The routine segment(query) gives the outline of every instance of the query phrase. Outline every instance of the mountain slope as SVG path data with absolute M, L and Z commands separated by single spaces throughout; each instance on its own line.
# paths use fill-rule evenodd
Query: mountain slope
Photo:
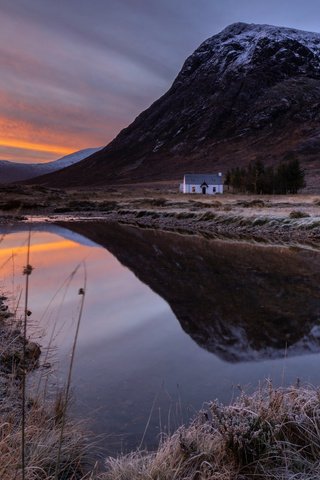
M 203 43 L 186 61 L 169 91 L 141 114 L 106 147 L 82 162 L 58 173 L 41 179 L 42 183 L 59 186 L 78 185 L 97 185 L 107 183 L 124 183 L 165 180 L 180 180 L 184 172 L 207 171 L 224 171 L 233 166 L 246 164 L 251 160 L 260 158 L 269 164 L 275 164 L 289 157 L 298 157 L 303 163 L 309 176 L 316 180 L 320 175 L 318 156 L 320 145 L 320 34 L 306 32 L 280 27 L 238 23 L 232 25 Z
M 41 175 L 47 174 L 69 166 L 80 161 L 98 151 L 98 148 L 88 148 L 73 153 L 51 162 L 43 163 L 26 164 L 22 163 L 0 160 L 0 183 L 7 183 L 25 180 Z

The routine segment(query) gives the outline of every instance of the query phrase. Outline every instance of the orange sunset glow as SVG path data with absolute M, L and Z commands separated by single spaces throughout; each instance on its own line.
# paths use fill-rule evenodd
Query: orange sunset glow
M 31 244 L 30 249 L 30 262 L 42 266 L 46 265 L 47 266 L 65 263 L 65 252 L 68 251 L 68 259 L 71 263 L 74 258 L 75 263 L 79 257 L 79 245 L 73 241 L 61 239 L 53 240 L 51 234 L 46 234 L 38 237 L 37 241 L 42 243 Z M 12 259 L 14 259 L 15 267 L 21 270 L 25 263 L 28 251 L 26 236 L 16 235 L 21 241 L 20 245 L 7 247 L 5 238 L 2 247 L 0 250 L 0 270 L 2 277 L 10 276 L 12 273 Z
M 48 232 L 42 232 L 36 231 L 31 235 L 30 258 L 30 263 L 34 269 L 32 276 L 33 293 L 43 288 L 53 292 L 63 281 L 72 276 L 75 270 L 85 262 L 86 264 L 95 265 L 95 272 L 100 274 L 103 278 L 110 274 L 114 281 L 116 278 L 116 266 L 114 261 L 111 261 L 111 254 L 93 245 L 87 246 Z M 28 234 L 27 231 L 7 235 L 3 239 L 0 251 L 0 272 L 3 282 L 2 286 L 7 285 L 5 289 L 9 290 L 14 276 L 14 282 L 16 286 L 20 286 L 24 283 L 23 270 L 26 263 Z M 79 276 L 79 282 L 83 281 L 83 271 L 81 267 L 78 271 Z M 54 274 L 48 274 L 48 272 L 54 272 Z
M 13 139 L 4 138 L 0 136 L 0 147 L 11 147 L 26 150 L 38 151 L 42 152 L 53 153 L 61 155 L 66 155 L 73 152 L 74 149 L 67 148 L 62 146 L 27 142 L 20 139 L 19 138 Z
M 144 109 L 169 86 L 176 69 L 162 73 L 162 67 L 147 53 L 134 53 L 131 40 L 122 37 L 127 28 L 115 30 L 110 9 L 105 6 L 105 14 L 95 15 L 94 10 L 84 1 L 73 6 L 71 2 L 65 2 L 62 18 L 59 2 L 29 2 L 25 5 L 15 2 L 0 2 L 0 12 L 2 23 L 0 31 L 0 59 L 2 67 L 0 81 L 0 160 L 28 163 L 41 163 L 57 159 L 79 150 L 105 146 Z M 78 18 L 74 8 L 85 11 Z M 77 19 L 85 19 L 84 23 L 77 24 Z M 110 22 L 109 27 L 104 24 Z

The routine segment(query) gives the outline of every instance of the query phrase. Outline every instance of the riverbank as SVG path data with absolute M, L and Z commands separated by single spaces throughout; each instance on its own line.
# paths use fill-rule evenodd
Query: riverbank
M 9 225 L 13 222 L 30 221 L 93 221 L 100 220 L 116 222 L 147 228 L 178 232 L 190 235 L 200 235 L 204 237 L 284 244 L 311 245 L 316 248 L 320 239 L 320 198 L 314 195 L 272 196 L 255 196 L 226 194 L 217 196 L 185 195 L 168 191 L 134 190 L 84 192 L 48 190 L 39 187 L 11 186 L 4 188 L 0 199 L 1 223 Z
M 199 413 L 190 426 L 180 428 L 170 437 L 163 440 L 157 452 L 151 453 L 138 452 L 115 459 L 107 459 L 108 472 L 104 478 L 108 480 L 148 480 L 152 479 L 171 480 L 244 480 L 255 479 L 266 480 L 271 478 L 291 480 L 295 479 L 304 480 L 318 479 L 320 475 L 320 465 L 319 461 L 320 447 L 319 437 L 320 417 L 319 391 L 315 389 L 294 387 L 283 389 L 274 389 L 271 385 L 267 385 L 249 397 L 243 393 L 231 406 L 222 406 L 216 401 L 209 404 L 207 409 Z
M 64 398 L 62 392 L 50 401 L 47 397 L 42 388 L 37 393 L 33 390 L 27 392 L 23 400 L 23 376 L 35 369 L 40 368 L 39 363 L 41 351 L 39 345 L 34 342 L 24 339 L 20 327 L 20 323 L 14 314 L 9 312 L 5 297 L 1 295 L 0 300 L 0 476 L 1 480 L 24 479 L 28 480 L 71 479 L 79 479 L 85 476 L 87 448 L 84 434 L 81 428 L 67 417 L 64 428 L 64 433 L 61 440 L 61 429 L 64 412 Z M 56 469 L 59 446 L 61 445 L 60 462 Z M 24 462 L 24 470 L 22 466 L 22 456 L 23 442 L 25 455 Z M 22 412 L 24 407 L 25 414 L 25 423 L 23 428 Z
M 42 395 L 29 394 L 27 401 L 25 436 L 26 454 L 26 480 L 89 480 L 199 480 L 248 480 L 254 478 L 266 480 L 271 478 L 309 480 L 319 478 L 320 472 L 319 462 L 320 446 L 319 438 L 320 424 L 320 391 L 314 388 L 294 387 L 283 389 L 275 389 L 269 384 L 249 396 L 240 390 L 238 399 L 228 406 L 213 402 L 207 405 L 188 426 L 183 426 L 170 436 L 161 436 L 158 450 L 151 452 L 139 451 L 106 460 L 105 471 L 97 473 L 85 468 L 87 435 L 68 419 L 63 440 L 61 469 L 57 478 L 55 473 L 61 430 L 61 396 L 51 402 Z M 3 298 L 1 304 L 0 363 L 1 367 L 0 438 L 0 478 L 6 480 L 21 479 L 21 387 L 20 370 L 22 336 L 15 318 L 11 316 Z M 28 343 L 31 356 L 29 369 L 37 367 L 39 359 L 36 344 Z M 7 354 L 11 347 L 11 356 Z

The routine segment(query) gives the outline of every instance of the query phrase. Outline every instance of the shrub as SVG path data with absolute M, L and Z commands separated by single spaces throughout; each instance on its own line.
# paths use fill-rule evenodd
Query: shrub
M 57 207 L 52 211 L 55 213 L 67 213 L 71 211 L 72 210 L 68 207 Z
M 21 209 L 34 209 L 43 208 L 47 207 L 47 205 L 42 203 L 33 203 L 28 201 L 24 201 L 15 199 L 13 199 L 6 202 L 0 203 L 0 209 L 4 211 L 18 210 Z
M 310 217 L 310 215 L 308 213 L 297 210 L 294 210 L 290 212 L 289 217 L 292 219 L 296 219 Z
M 97 207 L 96 203 L 94 202 L 89 201 L 85 200 L 81 200 L 77 201 L 78 200 L 73 200 L 67 203 L 69 204 L 67 205 L 71 210 L 76 211 L 91 211 L 96 209 Z
M 163 441 L 155 453 L 136 452 L 116 459 L 109 458 L 107 462 L 109 470 L 102 478 L 106 480 L 126 479 L 135 480 L 159 479 L 164 480 L 178 479 L 227 480 L 235 479 L 248 480 L 254 478 L 265 480 L 269 479 L 306 480 L 320 478 L 320 465 L 319 461 L 320 449 L 319 431 L 320 427 L 320 392 L 313 388 L 302 388 L 292 387 L 285 389 L 275 389 L 268 385 L 250 396 L 242 394 L 232 405 L 225 406 L 215 402 L 211 403 L 208 410 L 200 412 L 190 426 L 179 428 L 177 432 Z
M 118 207 L 118 203 L 114 201 L 104 201 L 102 202 L 97 204 L 97 208 L 102 211 L 110 211 L 114 210 Z
M 216 218 L 216 214 L 212 212 L 208 211 L 206 212 L 202 215 L 201 216 L 199 219 L 199 220 L 204 221 L 210 221 Z

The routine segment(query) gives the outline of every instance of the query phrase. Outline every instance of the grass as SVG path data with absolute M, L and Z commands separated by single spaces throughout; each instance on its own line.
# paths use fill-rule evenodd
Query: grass
M 290 212 L 289 217 L 293 219 L 297 219 L 310 217 L 310 216 L 307 212 L 303 212 L 299 210 L 294 210 Z
M 28 399 L 28 405 L 26 413 L 26 422 L 24 427 L 25 443 L 26 447 L 24 465 L 25 479 L 30 480 L 50 480 L 54 478 L 58 452 L 61 445 L 61 451 L 58 475 L 58 479 L 78 479 L 83 477 L 85 472 L 84 466 L 85 438 L 78 425 L 74 425 L 70 420 L 65 428 L 62 443 L 60 439 L 61 425 L 54 404 Z M 21 398 L 17 396 L 17 387 L 14 382 L 6 386 L 6 395 L 1 399 L 0 412 L 1 423 L 0 430 L 0 476 L 1 480 L 23 479 L 21 460 Z
M 25 373 L 37 367 L 40 351 L 38 346 L 32 342 L 25 342 L 24 337 L 17 325 L 17 320 L 9 314 L 5 306 L 5 297 L 1 298 L 0 328 L 0 480 L 9 480 L 26 478 L 26 480 L 53 480 L 56 466 L 59 445 L 61 449 L 61 460 L 59 464 L 59 479 L 78 479 L 83 477 L 86 453 L 84 437 L 81 427 L 72 422 L 68 417 L 61 442 L 61 417 L 58 400 L 59 396 L 54 400 L 43 399 L 41 395 L 35 397 L 24 392 L 22 386 Z M 24 408 L 25 414 L 23 419 L 22 412 Z
M 108 480 L 240 480 L 259 479 L 314 480 L 320 478 L 320 391 L 313 388 L 305 388 L 293 387 L 285 389 L 275 389 L 270 384 L 250 396 L 243 394 L 230 406 L 225 406 L 213 401 L 205 411 L 200 412 L 192 423 L 187 427 L 181 427 L 171 436 L 163 440 L 156 453 L 137 452 L 107 460 L 107 471 L 102 478 Z
M 27 335 L 27 321 L 31 313 L 28 306 L 29 294 L 29 278 L 34 268 L 30 265 L 30 246 L 31 232 L 29 232 L 26 265 L 23 270 L 26 279 L 25 286 L 24 310 L 22 322 L 9 312 L 4 295 L 0 297 L 0 480 L 77 480 L 84 479 L 87 471 L 86 461 L 88 445 L 80 425 L 73 422 L 68 415 L 72 369 L 85 296 L 85 286 L 79 290 L 81 301 L 72 350 L 67 383 L 64 391 L 59 393 L 56 398 L 51 401 L 40 393 L 34 394 L 29 392 L 26 383 L 27 373 L 38 367 L 38 361 L 41 351 L 37 344 L 28 340 Z

